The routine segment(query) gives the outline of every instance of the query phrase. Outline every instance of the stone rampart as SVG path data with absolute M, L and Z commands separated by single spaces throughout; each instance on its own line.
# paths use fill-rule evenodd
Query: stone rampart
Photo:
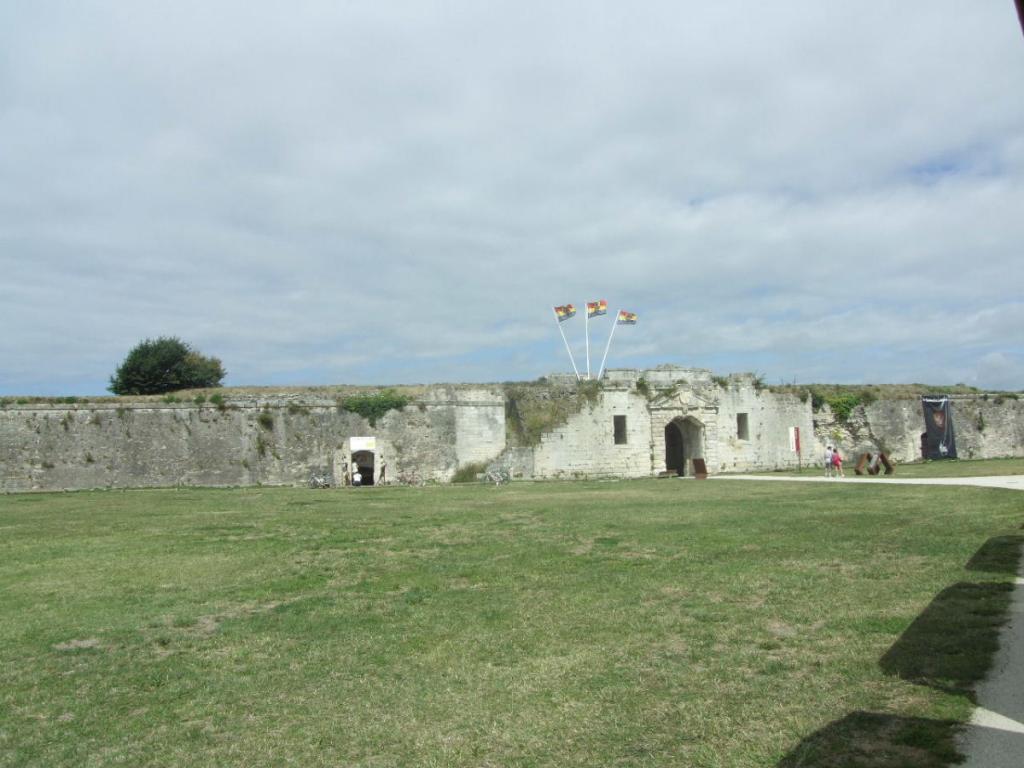
M 492 465 L 524 478 L 646 477 L 666 473 L 693 474 L 696 459 L 703 459 L 710 473 L 782 469 L 818 463 L 826 444 L 837 444 L 846 457 L 883 450 L 900 463 L 919 459 L 923 417 L 918 399 L 880 400 L 858 407 L 842 422 L 826 406 L 814 413 L 810 397 L 790 392 L 773 392 L 748 373 L 718 378 L 705 369 L 664 366 L 649 370 L 612 370 L 600 385 L 560 377 L 519 385 L 440 385 L 416 388 L 414 397 L 403 409 L 390 411 L 373 422 L 342 407 L 343 400 L 312 392 L 247 395 L 226 390 L 218 403 L 107 399 L 94 402 L 14 404 L 7 400 L 0 408 L 0 491 L 177 486 L 302 485 L 313 473 L 343 483 L 358 450 L 372 445 L 369 473 L 377 481 L 382 461 L 387 461 L 388 481 L 449 481 L 461 467 Z M 1009 395 L 953 396 L 953 418 L 961 458 L 1024 456 L 1024 403 Z M 799 427 L 803 451 L 800 457 L 790 449 L 790 429 Z
M 315 473 L 341 481 L 351 456 L 351 437 L 375 437 L 377 458 L 385 458 L 391 478 L 412 473 L 426 480 L 448 481 L 463 462 L 491 460 L 505 448 L 504 401 L 500 389 L 436 387 L 400 411 L 390 411 L 373 425 L 357 414 L 343 410 L 332 400 L 313 397 L 229 397 L 219 406 L 211 404 L 145 402 L 19 405 L 0 409 L 0 491 L 176 486 L 181 485 L 216 486 L 303 484 Z

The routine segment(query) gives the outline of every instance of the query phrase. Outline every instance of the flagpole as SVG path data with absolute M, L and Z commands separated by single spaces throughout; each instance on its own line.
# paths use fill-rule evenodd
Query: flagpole
M 562 337 L 573 368 L 578 381 L 580 380 L 580 375 L 576 365 L 570 348 L 558 317 L 558 313 L 553 310 L 554 317 L 556 321 L 556 325 Z
M 607 356 L 614 333 L 618 325 L 618 319 L 620 310 L 616 313 L 615 317 L 606 347 L 602 360 L 598 376 L 598 380 L 600 380 L 602 376 Z
M 584 302 L 584 308 L 586 313 L 585 318 L 586 351 L 587 361 L 587 380 L 590 380 L 591 376 L 590 357 L 589 332 L 589 318 L 590 314 L 588 302 Z

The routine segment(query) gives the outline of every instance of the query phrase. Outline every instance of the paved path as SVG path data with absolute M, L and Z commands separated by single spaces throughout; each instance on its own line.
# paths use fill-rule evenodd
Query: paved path
M 791 482 L 818 482 L 866 485 L 872 484 L 956 485 L 1005 488 L 1024 491 L 1024 475 L 1003 476 L 929 478 L 912 478 L 878 477 L 849 475 L 844 478 L 828 478 L 817 475 L 725 475 L 710 476 L 716 480 L 772 481 Z
M 1021 575 L 1017 578 L 1008 621 L 1001 629 L 1000 646 L 987 677 L 976 689 L 978 706 L 961 734 L 960 748 L 967 758 L 960 768 L 1022 768 L 1024 764 L 1024 562 L 1021 562 Z M 773 476 L 739 475 L 715 475 L 716 480 L 819 482 L 863 485 L 872 484 L 899 484 L 973 486 L 1024 490 L 1024 475 L 1012 476 L 942 478 L 905 478 L 850 476 L 843 478 L 783 475 Z

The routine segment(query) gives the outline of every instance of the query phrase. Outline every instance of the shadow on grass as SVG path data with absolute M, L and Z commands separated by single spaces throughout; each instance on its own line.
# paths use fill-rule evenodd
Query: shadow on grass
M 856 711 L 805 738 L 777 764 L 777 768 L 903 768 L 907 766 L 918 768 L 943 768 L 958 760 L 958 753 L 954 739 L 958 723 L 954 721 L 941 721 Z
M 947 588 L 937 595 L 921 615 L 914 621 L 880 660 L 880 667 L 884 672 L 916 684 L 927 686 L 974 700 L 974 686 L 983 679 L 999 646 L 999 629 L 1006 620 L 1014 586 L 1008 583 L 989 582 L 985 583 L 959 583 Z
M 974 554 L 965 567 L 968 571 L 980 571 L 1012 575 L 1016 574 L 1018 570 L 1021 551 L 1024 546 L 1024 536 L 1020 535 L 992 537 Z
M 1000 628 L 1007 620 L 1014 588 L 1012 583 L 989 582 L 975 583 L 960 582 L 941 591 L 879 660 L 881 671 L 907 681 L 964 697 L 976 704 L 975 686 L 987 675 L 999 646 Z M 839 768 L 881 768 L 946 766 L 962 760 L 956 745 L 957 734 L 964 726 L 959 722 L 911 718 L 857 711 L 808 736 L 779 762 L 777 768 Z M 1024 536 L 1003 536 L 990 538 L 965 565 L 966 570 L 1012 575 L 1017 573 Z M 1019 746 L 1020 735 L 1006 736 Z

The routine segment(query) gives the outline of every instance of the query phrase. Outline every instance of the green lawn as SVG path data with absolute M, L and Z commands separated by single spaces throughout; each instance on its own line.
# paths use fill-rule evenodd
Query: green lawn
M 134 491 L 0 496 L 0 766 L 680 766 L 941 765 L 952 756 L 952 730 L 970 711 L 970 688 L 985 670 L 1005 607 L 1024 516 L 1024 495 L 994 489 L 840 484 L 674 482 L 652 481 L 342 490 L 271 489 Z

